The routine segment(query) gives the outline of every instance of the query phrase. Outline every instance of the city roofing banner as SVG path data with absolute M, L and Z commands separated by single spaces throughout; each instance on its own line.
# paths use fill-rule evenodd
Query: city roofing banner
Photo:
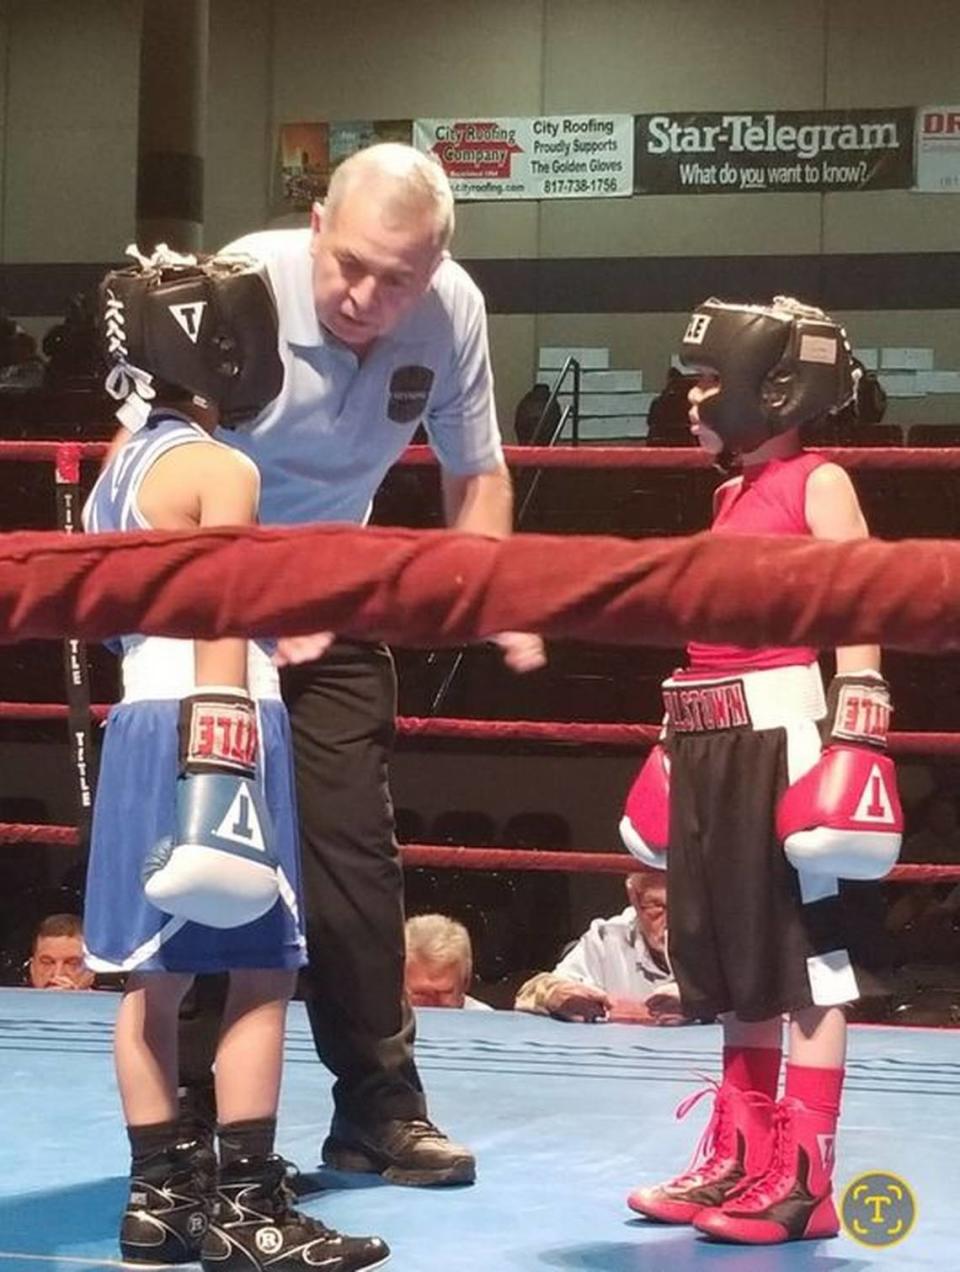
M 938 106 L 922 107 L 918 112 L 916 147 L 916 174 L 915 189 L 919 191 L 960 194 L 960 106 Z
M 633 160 L 634 128 L 632 115 L 575 115 L 527 118 L 465 119 L 415 119 L 412 143 L 424 152 L 435 154 L 446 171 L 458 200 L 492 200 L 630 196 L 633 192 Z
M 647 114 L 635 117 L 635 194 L 810 192 L 908 188 L 913 184 L 913 146 L 915 110 L 911 108 L 884 109 Z

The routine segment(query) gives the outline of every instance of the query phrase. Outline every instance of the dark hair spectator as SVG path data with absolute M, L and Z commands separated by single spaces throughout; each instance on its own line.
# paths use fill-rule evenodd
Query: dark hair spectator
M 852 365 L 855 373 L 859 372 L 854 399 L 838 411 L 804 427 L 803 434 L 804 443 L 808 445 L 853 446 L 860 444 L 877 444 L 878 438 L 867 438 L 861 430 L 869 426 L 881 423 L 886 412 L 887 395 L 876 373 L 866 368 L 860 360 L 853 356 Z
M 857 423 L 866 425 L 882 422 L 886 413 L 887 403 L 887 395 L 876 372 L 866 368 L 855 356 L 852 360 L 854 370 L 860 370 L 861 374 L 856 387 L 855 399 L 850 408 Z
M 95 974 L 86 968 L 84 960 L 82 920 L 75 914 L 60 913 L 48 916 L 42 920 L 35 931 L 28 968 L 28 983 L 32 988 L 74 990 L 91 989 Z
M 653 399 L 648 414 L 647 444 L 651 446 L 670 445 L 696 445 L 695 440 L 690 431 L 688 392 L 698 377 L 683 372 L 672 365 L 668 370 L 666 382 L 660 393 Z
M 99 356 L 94 305 L 86 293 L 76 293 L 68 303 L 64 319 L 46 332 L 42 343 L 43 351 L 47 358 L 47 383 L 59 387 L 78 381 L 85 383 L 96 380 Z
M 6 311 L 0 310 L 0 389 L 15 389 L 20 390 L 40 386 L 43 378 L 43 364 L 37 353 L 36 341 Z
M 518 444 L 524 445 L 541 444 L 549 444 L 561 418 L 561 409 L 558 401 L 554 401 L 546 418 L 542 419 L 549 400 L 551 391 L 546 383 L 536 383 L 520 400 L 515 410 L 514 427 Z

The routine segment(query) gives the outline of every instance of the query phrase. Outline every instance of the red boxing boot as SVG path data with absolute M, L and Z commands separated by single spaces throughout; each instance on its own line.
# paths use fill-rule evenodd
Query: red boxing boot
M 727 1196 L 720 1205 L 699 1211 L 693 1223 L 698 1230 L 723 1241 L 750 1244 L 771 1244 L 836 1236 L 840 1227 L 832 1196 L 832 1176 L 835 1136 L 835 1118 L 816 1112 L 794 1098 L 783 1098 L 775 1108 L 773 1120 L 773 1145 L 767 1169 Z
M 728 1083 L 711 1083 L 716 1092 L 713 1113 L 688 1169 L 671 1180 L 652 1186 L 635 1189 L 627 1198 L 630 1208 L 645 1217 L 671 1224 L 689 1224 L 705 1207 L 718 1207 L 730 1192 L 743 1183 L 746 1177 L 760 1173 L 766 1165 L 772 1148 L 771 1129 L 775 1105 L 769 1097 L 757 1091 L 743 1091 Z M 677 1118 L 683 1118 L 699 1099 L 708 1093 L 708 1088 L 683 1101 L 677 1111 Z

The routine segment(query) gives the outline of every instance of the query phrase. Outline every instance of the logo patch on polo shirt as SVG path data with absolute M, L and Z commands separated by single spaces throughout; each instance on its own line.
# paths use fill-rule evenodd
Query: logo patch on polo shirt
M 389 385 L 389 397 L 387 407 L 387 415 L 391 421 L 402 424 L 410 423 L 421 417 L 426 407 L 429 395 L 434 379 L 434 374 L 431 369 L 420 365 L 399 366 L 392 374 Z

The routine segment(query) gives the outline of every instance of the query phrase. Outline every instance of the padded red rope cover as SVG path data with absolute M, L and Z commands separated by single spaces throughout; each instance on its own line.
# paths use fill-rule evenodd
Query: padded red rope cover
M 459 533 L 331 526 L 67 536 L 49 532 L 20 532 L 0 537 L 0 640 L 70 636 L 97 639 L 132 631 L 173 636 L 280 635 L 330 629 L 347 636 L 434 647 L 481 639 L 503 630 L 537 631 L 548 637 L 671 647 L 691 637 L 744 644 L 811 644 L 822 647 L 874 641 L 905 650 L 938 651 L 960 647 L 960 543 L 935 540 L 829 542 L 798 539 L 708 536 L 632 541 L 607 537 L 522 535 L 503 541 Z

